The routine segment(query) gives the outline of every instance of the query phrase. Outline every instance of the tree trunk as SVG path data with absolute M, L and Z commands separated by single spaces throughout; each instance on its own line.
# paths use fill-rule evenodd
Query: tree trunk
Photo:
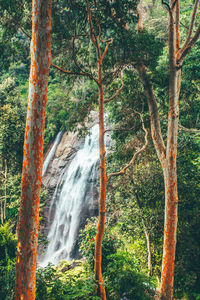
M 147 232 L 147 230 L 145 230 L 145 234 L 147 245 L 148 261 L 148 272 L 149 276 L 152 276 L 152 261 L 151 256 L 152 258 L 151 251 L 151 244 L 150 237 L 150 233 Z
M 135 193 L 136 200 L 139 210 L 142 223 L 147 245 L 148 264 L 148 272 L 149 276 L 152 276 L 152 261 L 151 256 L 152 258 L 151 251 L 151 246 L 150 233 L 148 229 L 147 228 L 145 220 L 143 216 L 141 205 L 141 202 L 139 198 L 137 193 Z
M 3 216 L 4 214 L 4 220 L 6 220 L 6 213 L 7 199 L 7 160 L 5 160 L 5 172 L 4 174 L 5 182 L 4 186 L 5 185 L 4 191 L 5 189 L 5 194 L 4 207 L 4 211 Z
M 99 283 L 99 291 L 98 293 L 102 299 L 106 300 L 106 294 L 102 276 L 101 264 L 102 258 L 102 242 L 104 233 L 105 223 L 105 209 L 106 193 L 106 189 L 107 179 L 105 171 L 105 151 L 104 134 L 105 130 L 104 125 L 104 93 L 102 81 L 102 59 L 100 56 L 98 64 L 99 71 L 98 72 L 99 87 L 98 85 L 99 91 L 99 141 L 100 161 L 99 165 L 100 171 L 100 178 L 99 201 L 99 217 L 96 237 L 95 242 L 95 278 Z
M 198 6 L 199 0 L 194 1 L 193 10 L 187 36 L 186 40 L 182 48 L 180 50 L 180 0 L 170 0 L 169 3 L 163 1 L 163 3 L 167 9 L 169 14 L 168 42 L 169 56 L 169 73 L 170 77 L 169 84 L 169 102 L 168 121 L 167 144 L 166 148 L 163 141 L 160 124 L 157 101 L 154 95 L 153 88 L 148 75 L 146 67 L 142 59 L 138 59 L 138 72 L 143 85 L 147 97 L 150 115 L 152 139 L 159 159 L 163 170 L 165 186 L 165 214 L 164 237 L 161 282 L 161 289 L 160 300 L 171 300 L 173 296 L 173 289 L 174 267 L 175 258 L 176 238 L 178 214 L 177 171 L 176 165 L 177 147 L 178 126 L 179 118 L 179 98 L 181 83 L 181 70 L 184 59 L 199 38 L 200 34 L 200 22 L 194 36 L 192 38 L 192 34 Z M 138 21 L 138 33 L 142 29 L 141 20 Z
M 43 162 L 43 145 L 46 107 L 48 79 L 51 56 L 50 44 L 51 32 L 51 0 L 33 0 L 32 5 L 32 30 L 31 53 L 31 66 L 29 82 L 29 89 L 28 106 L 25 133 L 23 166 L 22 177 L 22 189 L 18 228 L 17 260 L 16 265 L 15 300 L 23 299 L 30 300 L 35 300 L 35 275 L 37 255 L 38 228 L 39 226 L 39 204 Z
M 163 171 L 165 187 L 165 217 L 164 232 L 163 255 L 162 262 L 161 285 L 161 293 L 160 300 L 169 300 L 173 298 L 173 292 L 174 270 L 175 260 L 176 238 L 178 215 L 178 201 L 177 178 L 177 163 L 176 165 L 177 149 L 178 126 L 179 118 L 179 99 L 181 80 L 181 70 L 177 70 L 176 54 L 180 47 L 179 26 L 180 9 L 179 4 L 177 0 L 176 7 L 169 12 L 169 35 L 168 39 L 169 47 L 169 71 L 170 75 L 169 86 L 169 100 L 168 123 L 166 158 L 163 167 Z M 173 4 L 171 0 L 171 5 Z

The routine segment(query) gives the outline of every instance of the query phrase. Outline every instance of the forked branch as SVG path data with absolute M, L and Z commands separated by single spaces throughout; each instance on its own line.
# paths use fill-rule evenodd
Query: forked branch
M 112 176 L 115 176 L 124 175 L 126 171 L 135 161 L 138 155 L 146 149 L 148 142 L 148 132 L 146 128 L 145 127 L 143 117 L 141 113 L 137 112 L 135 113 L 139 114 L 142 124 L 142 128 L 145 133 L 145 141 L 143 146 L 135 152 L 132 159 L 131 160 L 121 171 L 113 173 L 110 173 L 107 177 L 108 181 Z
M 196 0 L 194 5 L 193 8 L 191 19 L 189 27 L 188 32 L 185 43 L 184 44 L 182 48 L 184 49 L 189 42 L 193 31 L 194 24 L 196 17 L 198 7 L 199 1 L 200 0 Z
M 183 47 L 178 53 L 178 57 L 177 62 L 178 65 L 182 64 L 184 59 L 189 52 L 190 52 L 192 48 L 195 44 L 199 38 L 200 36 L 200 21 L 197 29 L 193 37 L 187 44 L 184 49 Z
M 108 41 L 104 51 L 102 55 L 102 59 L 104 59 L 104 58 L 107 53 L 109 45 L 111 45 L 113 43 L 113 39 L 111 37 L 109 41 Z
M 186 40 L 183 46 L 177 54 L 177 64 L 178 66 L 182 64 L 186 55 L 190 52 L 192 48 L 195 44 L 198 39 L 199 39 L 200 35 L 200 21 L 199 23 L 196 31 L 193 37 L 191 37 L 192 35 L 193 30 L 196 17 L 199 3 L 200 0 L 196 0 L 194 4 L 192 14 L 188 32 L 186 39 Z
M 122 79 L 122 75 L 120 72 L 121 86 L 118 90 L 117 90 L 115 94 L 109 98 L 104 100 L 104 103 L 108 103 L 109 102 L 118 96 L 118 95 L 123 88 L 124 86 L 123 77 Z

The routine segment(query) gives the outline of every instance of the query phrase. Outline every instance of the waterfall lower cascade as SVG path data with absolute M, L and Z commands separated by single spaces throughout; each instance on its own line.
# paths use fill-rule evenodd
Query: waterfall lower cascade
M 97 168 L 99 157 L 99 150 L 98 146 L 99 130 L 98 124 L 95 124 L 90 130 L 81 149 L 76 154 L 68 168 L 61 175 L 62 179 L 57 186 L 51 203 L 49 217 L 54 214 L 53 219 L 47 239 L 48 239 L 49 243 L 45 254 L 39 263 L 39 266 L 44 267 L 49 263 L 56 264 L 63 259 L 70 260 L 72 257 L 72 253 L 77 239 L 78 233 L 81 223 L 81 218 L 82 214 L 93 206 L 93 187 L 97 174 Z

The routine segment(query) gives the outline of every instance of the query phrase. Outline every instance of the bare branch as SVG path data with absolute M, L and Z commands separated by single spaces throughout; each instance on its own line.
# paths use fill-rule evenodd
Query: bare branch
M 190 128 L 190 129 L 183 126 L 179 124 L 179 129 L 180 131 L 184 131 L 193 133 L 200 134 L 200 130 L 194 128 Z
M 91 12 L 90 7 L 88 3 L 88 1 L 86 1 L 87 7 L 88 18 L 88 22 L 90 30 L 90 34 L 91 40 L 95 47 L 97 52 L 98 58 L 102 57 L 101 56 L 101 52 L 99 44 L 97 40 L 97 38 L 94 31 L 94 28 L 92 20 Z
M 121 87 L 117 90 L 115 94 L 109 98 L 104 100 L 104 103 L 107 103 L 114 99 L 116 97 L 117 97 L 121 90 L 122 90 L 124 86 L 123 77 L 122 79 L 122 75 L 120 72 L 121 83 L 122 83 Z
M 184 44 L 182 48 L 183 50 L 186 47 L 190 40 L 193 30 L 194 24 L 196 17 L 198 7 L 199 1 L 200 0 L 196 0 L 194 5 L 193 8 L 191 19 L 189 27 L 188 32 L 185 43 Z
M 148 102 L 150 116 L 151 126 L 151 133 L 152 137 L 159 159 L 162 163 L 163 159 L 165 159 L 166 155 L 166 149 L 165 144 L 163 140 L 160 123 L 160 119 L 158 110 L 158 106 L 157 101 L 155 97 L 152 85 L 146 68 L 142 60 L 141 59 L 138 63 L 138 73 L 142 83 L 143 83 L 144 89 Z
M 107 43 L 111 40 L 110 39 L 106 40 L 101 39 L 101 31 L 102 33 L 100 24 L 98 24 L 99 29 L 99 33 L 98 38 L 102 43 Z
M 197 29 L 193 37 L 190 41 L 191 42 L 188 42 L 186 46 L 179 51 L 177 55 L 177 65 L 181 65 L 183 62 L 188 53 L 190 52 L 192 48 L 195 44 L 198 39 L 199 39 L 200 35 L 200 21 Z
M 20 30 L 30 39 L 31 39 L 31 35 L 30 35 L 19 25 Z
M 129 128 L 117 128 L 111 129 L 113 128 L 109 129 L 106 129 L 104 132 L 104 133 L 114 131 L 129 131 L 134 129 L 136 127 L 133 127 Z
M 166 7 L 169 13 L 171 10 L 171 9 L 168 3 L 167 3 L 163 0 L 161 2 L 161 3 L 166 6 Z
M 52 66 L 58 70 L 66 74 L 71 75 L 76 75 L 85 76 L 90 78 L 96 82 L 98 83 L 98 81 L 94 76 L 93 78 L 92 74 L 85 72 L 74 72 L 67 70 L 64 69 L 52 63 L 51 62 L 51 66 Z
M 108 181 L 112 176 L 115 176 L 124 175 L 126 171 L 135 161 L 138 155 L 146 149 L 148 142 L 148 132 L 144 125 L 144 121 L 141 113 L 137 112 L 135 113 L 139 114 L 142 124 L 142 128 L 145 133 L 145 142 L 143 146 L 135 152 L 132 159 L 131 160 L 121 171 L 113 173 L 110 173 L 107 177 Z
M 102 54 L 102 58 L 103 60 L 108 50 L 109 44 L 110 46 L 113 42 L 113 40 L 111 37 L 107 44 L 104 51 L 103 56 Z

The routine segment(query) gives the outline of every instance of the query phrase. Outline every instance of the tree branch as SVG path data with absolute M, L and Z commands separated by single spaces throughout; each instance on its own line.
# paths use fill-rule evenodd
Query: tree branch
M 104 103 L 107 103 L 114 99 L 116 97 L 117 97 L 121 90 L 122 90 L 124 86 L 123 77 L 122 79 L 122 75 L 120 72 L 121 83 L 122 83 L 121 87 L 117 90 L 115 94 L 109 98 L 104 100 Z
M 110 173 L 107 177 L 108 181 L 112 176 L 115 176 L 124 175 L 126 170 L 134 163 L 138 155 L 146 149 L 148 142 L 148 132 L 144 125 L 144 121 L 141 113 L 137 112 L 135 113 L 139 114 L 140 118 L 142 122 L 142 128 L 145 133 L 145 142 L 143 146 L 138 150 L 134 153 L 133 158 L 131 160 L 121 171 L 113 173 Z
M 151 133 L 152 137 L 158 156 L 161 162 L 166 156 L 166 148 L 163 140 L 160 123 L 160 119 L 159 115 L 157 102 L 154 93 L 153 88 L 148 75 L 147 70 L 143 62 L 140 59 L 138 66 L 138 70 L 139 76 L 144 87 L 144 91 L 146 95 L 148 103 L 150 116 L 151 126 Z
M 173 4 L 172 2 L 171 10 L 173 10 L 176 5 L 178 0 L 174 0 Z
M 167 3 L 163 0 L 161 2 L 161 3 L 166 6 L 166 7 L 169 13 L 171 10 L 171 9 L 168 3 Z
M 194 45 L 199 38 L 200 36 L 200 21 L 199 24 L 194 36 L 193 37 L 190 41 L 191 42 L 188 42 L 186 46 L 179 51 L 177 55 L 177 65 L 181 65 L 182 64 L 184 59 L 191 50 Z
M 72 54 L 74 62 L 76 66 L 81 72 L 82 73 L 91 78 L 92 79 L 93 79 L 93 75 L 83 69 L 79 64 L 76 59 L 75 50 L 75 40 L 77 37 L 76 22 L 76 18 L 75 20 L 74 35 L 72 38 Z
M 20 30 L 30 39 L 31 39 L 31 35 L 30 35 L 19 25 Z
M 90 30 L 90 34 L 91 40 L 95 47 L 97 52 L 98 59 L 100 59 L 101 55 L 101 50 L 94 31 L 94 28 L 92 20 L 91 11 L 88 1 L 86 1 L 87 7 L 88 18 L 88 22 Z
M 102 55 L 102 59 L 104 59 L 104 58 L 107 53 L 109 45 L 111 45 L 113 43 L 113 39 L 111 37 L 107 44 L 105 48 L 104 53 Z
M 200 130 L 194 128 L 190 128 L 190 129 L 185 127 L 180 124 L 179 125 L 179 130 L 182 131 L 190 132 L 198 134 L 200 134 Z
M 69 75 L 73 75 L 84 76 L 88 77 L 93 80 L 97 83 L 98 83 L 98 81 L 94 76 L 93 78 L 92 74 L 85 72 L 75 72 L 67 70 L 64 69 L 56 65 L 51 62 L 51 66 L 64 73 Z
M 194 5 L 193 8 L 191 19 L 189 27 L 188 32 L 185 43 L 184 44 L 182 48 L 183 49 L 185 49 L 190 40 L 193 30 L 194 24 L 196 17 L 198 7 L 199 1 L 200 0 L 196 0 Z

